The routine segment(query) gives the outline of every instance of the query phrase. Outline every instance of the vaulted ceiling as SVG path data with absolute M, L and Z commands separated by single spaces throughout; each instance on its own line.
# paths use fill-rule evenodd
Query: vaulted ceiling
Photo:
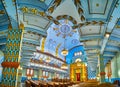
M 72 46 L 76 46 L 76 43 L 83 43 L 86 54 L 87 59 L 88 57 L 88 62 L 92 64 L 97 65 L 98 58 L 98 54 L 103 54 L 105 64 L 110 60 L 116 55 L 116 53 L 120 51 L 120 4 L 120 0 L 68 0 L 0 0 L 0 50 L 5 50 L 6 40 L 7 37 L 8 25 L 12 25 L 13 28 L 18 28 L 19 24 L 22 23 L 24 24 L 25 28 L 23 39 L 22 53 L 21 58 L 22 56 L 22 61 L 29 61 L 32 56 L 33 58 L 33 55 L 36 50 L 36 46 L 40 46 L 40 42 L 42 37 L 47 37 L 47 34 L 48 36 L 50 32 L 55 32 L 57 33 L 51 36 L 53 37 L 48 38 L 48 42 L 49 41 L 51 40 L 56 42 L 55 48 L 56 50 L 57 45 L 61 43 L 57 38 L 60 37 L 65 37 L 60 33 L 59 32 L 59 28 L 58 26 L 56 31 L 56 26 L 62 25 L 61 24 L 60 20 L 68 21 L 71 23 L 70 25 L 73 34 L 76 30 L 78 32 L 77 37 L 72 34 L 73 36 L 72 38 L 71 35 L 67 35 L 68 39 L 67 45 L 68 43 L 68 49 Z M 109 33 L 109 37 L 105 36 Z M 52 26 L 53 30 L 50 30 Z M 46 44 L 48 43 L 46 40 Z M 50 49 L 53 50 L 53 48 Z

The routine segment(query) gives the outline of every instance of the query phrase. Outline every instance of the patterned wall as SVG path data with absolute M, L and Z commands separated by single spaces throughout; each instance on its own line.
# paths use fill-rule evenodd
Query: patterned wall
M 16 86 L 16 82 L 18 70 L 17 69 L 19 65 L 19 61 L 20 57 L 19 58 L 20 52 L 21 43 L 22 33 L 22 29 L 9 29 L 8 32 L 7 42 L 6 46 L 5 57 L 4 62 L 2 64 L 3 68 L 3 72 L 1 73 L 3 74 L 2 78 L 2 82 L 0 87 L 14 87 Z
M 88 74 L 88 79 L 92 79 L 96 78 L 96 71 L 92 71 L 89 64 L 87 64 L 87 68 L 88 72 L 87 70 Z

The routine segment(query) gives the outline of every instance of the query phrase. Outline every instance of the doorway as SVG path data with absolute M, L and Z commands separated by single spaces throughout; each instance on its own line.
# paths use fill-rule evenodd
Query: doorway
M 80 73 L 76 73 L 76 81 L 80 81 Z

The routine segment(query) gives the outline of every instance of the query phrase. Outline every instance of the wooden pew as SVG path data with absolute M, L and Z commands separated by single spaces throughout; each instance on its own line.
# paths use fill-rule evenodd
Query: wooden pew
M 25 83 L 25 87 L 31 87 L 31 84 L 29 80 L 26 80 Z
M 37 81 L 30 80 L 31 84 L 32 87 L 40 87 L 40 83 Z
M 109 83 L 103 83 L 101 84 L 100 84 L 96 87 L 116 87 L 116 85 Z
M 40 83 L 40 87 L 48 87 L 48 84 L 44 81 L 39 81 Z

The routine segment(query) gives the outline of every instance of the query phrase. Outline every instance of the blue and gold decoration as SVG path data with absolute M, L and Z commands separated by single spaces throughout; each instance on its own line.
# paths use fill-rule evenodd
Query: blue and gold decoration
M 99 65 L 100 77 L 100 83 L 104 83 L 105 81 L 105 73 L 106 75 L 105 71 L 104 60 L 103 55 L 100 54 L 99 61 L 100 67 Z
M 18 70 L 20 58 L 20 54 L 21 44 L 23 32 L 24 27 L 23 23 L 22 25 L 21 23 L 19 28 L 21 29 L 12 29 L 12 27 L 9 27 L 7 41 L 5 54 L 5 58 L 3 63 L 1 64 L 3 68 L 2 76 L 2 80 L 1 85 L 0 87 L 17 87 L 17 82 Z

